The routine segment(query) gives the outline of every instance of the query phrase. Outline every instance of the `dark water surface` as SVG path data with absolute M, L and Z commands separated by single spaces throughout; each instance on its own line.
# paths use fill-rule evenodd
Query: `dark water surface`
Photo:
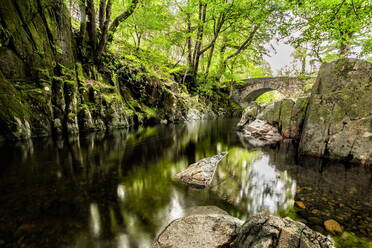
M 110 134 L 94 133 L 75 137 L 55 139 L 48 138 L 14 143 L 4 143 L 0 145 L 0 247 L 66 247 L 99 248 L 114 247 L 143 248 L 150 247 L 155 236 L 171 220 L 183 216 L 188 209 L 195 206 L 215 205 L 227 211 L 232 215 L 244 219 L 257 212 L 264 211 L 277 215 L 297 217 L 316 230 L 323 231 L 323 220 L 334 218 L 347 230 L 365 237 L 372 237 L 372 178 L 371 168 L 324 161 L 309 158 L 298 160 L 294 147 L 285 143 L 273 147 L 261 148 L 251 148 L 233 130 L 238 120 L 218 120 L 126 130 L 115 131 Z M 214 155 L 222 151 L 229 151 L 228 155 L 219 165 L 211 187 L 204 190 L 194 190 L 174 180 L 174 175 L 199 159 Z M 303 201 L 306 209 L 294 208 L 294 201 Z

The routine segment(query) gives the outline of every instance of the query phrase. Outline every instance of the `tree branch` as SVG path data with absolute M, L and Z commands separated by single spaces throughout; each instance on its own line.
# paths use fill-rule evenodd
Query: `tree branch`
M 256 25 L 253 29 L 249 36 L 248 37 L 236 51 L 236 52 L 230 55 L 226 58 L 226 61 L 238 55 L 244 50 L 248 48 L 248 47 L 252 42 L 254 37 L 260 26 L 261 25 Z
M 110 42 L 113 40 L 113 35 L 116 31 L 119 25 L 123 22 L 133 14 L 138 4 L 139 0 L 132 0 L 132 1 L 127 10 L 125 11 L 117 17 L 114 20 L 110 26 L 108 30 L 108 36 L 107 41 Z

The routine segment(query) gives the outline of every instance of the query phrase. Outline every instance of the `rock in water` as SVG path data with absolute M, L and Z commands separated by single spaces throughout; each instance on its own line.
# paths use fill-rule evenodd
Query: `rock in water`
M 257 214 L 244 223 L 238 231 L 238 236 L 231 245 L 232 248 L 269 248 L 273 247 L 278 248 L 293 248 L 297 247 L 306 248 L 329 248 L 334 247 L 333 243 L 325 236 L 312 230 L 302 223 L 294 221 L 288 217 L 283 219 L 279 217 L 262 214 Z
M 324 224 L 325 229 L 329 232 L 335 235 L 336 234 L 342 233 L 343 231 L 343 229 L 341 225 L 336 221 L 332 219 L 325 221 Z
M 320 156 L 325 156 L 335 159 L 346 159 L 372 164 L 372 109 L 371 105 L 372 87 L 372 64 L 366 61 L 354 59 L 341 59 L 330 63 L 326 63 L 321 66 L 316 83 L 313 88 L 308 108 L 306 112 L 305 122 L 300 144 L 300 151 L 305 154 Z
M 232 241 L 236 235 L 236 230 L 244 223 L 240 220 L 231 216 L 216 214 L 211 214 L 209 215 L 193 215 L 174 220 L 164 229 L 156 239 L 153 246 L 155 248 L 213 248 L 224 247 L 232 242 Z
M 241 130 L 243 129 L 245 125 L 249 124 L 249 122 L 253 121 L 261 110 L 261 107 L 258 103 L 254 102 L 253 102 L 248 105 L 248 106 L 243 112 L 242 116 L 237 126 L 238 129 Z
M 248 140 L 249 143 L 254 146 L 262 146 L 275 143 L 281 141 L 283 137 L 279 134 L 278 129 L 272 126 L 265 121 L 260 120 L 256 119 L 256 120 L 245 126 L 244 125 L 243 129 L 238 133 Z
M 202 159 L 195 163 L 190 165 L 187 169 L 177 174 L 176 177 L 183 181 L 186 184 L 196 188 L 204 188 L 209 185 L 212 181 L 214 174 L 218 164 L 227 154 L 227 152 L 221 152 L 219 154 L 209 158 Z

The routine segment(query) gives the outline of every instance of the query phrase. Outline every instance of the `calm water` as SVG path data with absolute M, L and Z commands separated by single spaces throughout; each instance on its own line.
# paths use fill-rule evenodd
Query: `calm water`
M 117 131 L 110 134 L 96 133 L 75 137 L 55 139 L 48 138 L 10 144 L 4 143 L 0 145 L 0 247 L 69 247 L 96 248 L 117 247 L 142 248 L 151 247 L 152 241 L 161 228 L 174 219 L 183 216 L 188 209 L 196 206 L 215 205 L 244 220 L 255 212 L 264 211 L 277 215 L 294 215 L 315 229 L 322 231 L 322 220 L 332 218 L 337 220 L 348 230 L 367 237 L 372 235 L 372 219 L 371 168 L 333 163 L 308 158 L 299 160 L 292 145 L 284 144 L 262 149 L 249 147 L 235 132 L 234 128 L 238 120 L 209 121 Z M 204 190 L 193 190 L 173 179 L 175 174 L 197 160 L 213 155 L 222 151 L 229 151 L 228 155 L 219 165 L 211 187 Z M 294 208 L 294 200 L 305 202 L 306 210 Z

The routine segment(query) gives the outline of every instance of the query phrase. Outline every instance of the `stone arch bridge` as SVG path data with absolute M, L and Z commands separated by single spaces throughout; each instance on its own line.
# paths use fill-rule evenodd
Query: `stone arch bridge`
M 301 95 L 305 93 L 306 85 L 308 85 L 315 82 L 315 78 L 309 78 L 305 79 L 294 77 L 268 77 L 264 78 L 257 78 L 245 79 L 242 84 L 233 84 L 231 91 L 231 99 L 244 108 L 251 102 L 255 100 L 264 93 L 269 91 L 276 90 L 281 93 L 284 97 L 288 98 L 297 96 Z

